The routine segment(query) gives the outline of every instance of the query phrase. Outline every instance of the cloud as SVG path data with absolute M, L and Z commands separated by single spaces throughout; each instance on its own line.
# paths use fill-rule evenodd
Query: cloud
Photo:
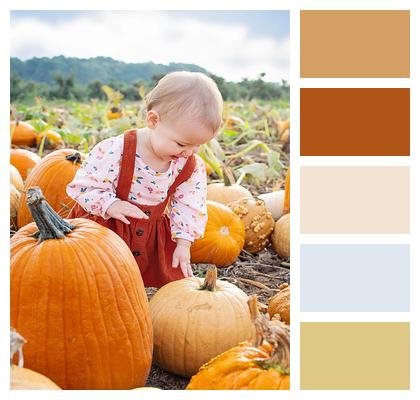
M 152 61 L 158 63 L 180 62 L 197 64 L 228 80 L 239 80 L 245 77 L 254 78 L 261 72 L 266 72 L 266 80 L 275 81 L 289 78 L 289 39 L 279 40 L 272 37 L 253 37 L 245 25 L 228 25 L 172 15 L 168 13 L 145 11 L 102 11 L 104 12 L 85 13 L 74 19 L 55 22 L 27 17 L 12 19 L 11 34 L 11 55 L 24 59 L 35 57 L 63 55 L 84 58 L 99 56 L 107 56 L 126 62 L 141 62 Z

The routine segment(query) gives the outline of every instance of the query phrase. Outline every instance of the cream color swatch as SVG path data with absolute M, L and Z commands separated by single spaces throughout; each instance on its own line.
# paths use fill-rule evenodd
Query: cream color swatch
M 300 195 L 301 203 L 301 234 L 333 234 L 337 233 L 348 234 L 375 234 L 379 233 L 400 234 L 408 234 L 410 230 L 410 172 L 409 167 L 394 166 L 390 167 L 341 167 L 336 166 L 332 167 L 301 167 Z

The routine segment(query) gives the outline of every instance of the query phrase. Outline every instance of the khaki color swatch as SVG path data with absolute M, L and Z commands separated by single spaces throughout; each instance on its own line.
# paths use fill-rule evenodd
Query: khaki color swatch
M 301 156 L 410 156 L 410 89 L 406 88 L 327 88 L 305 88 L 301 90 L 300 105 L 301 112 L 300 131 L 300 152 Z
M 374 166 L 358 167 L 360 166 L 344 167 L 335 166 L 333 167 L 301 167 L 300 197 L 301 201 L 301 233 L 306 234 L 406 234 L 410 233 L 410 168 L 404 166 L 380 167 Z
M 396 77 L 402 78 L 410 76 L 410 12 L 401 10 L 306 10 L 300 13 L 301 54 L 301 78 L 308 78 L 323 77 L 327 78 L 348 77 L 375 77 L 379 78 Z
M 301 347 L 301 364 L 300 369 L 301 389 L 314 390 L 408 390 L 410 386 L 410 325 L 406 322 L 323 322 L 310 323 L 301 323 Z

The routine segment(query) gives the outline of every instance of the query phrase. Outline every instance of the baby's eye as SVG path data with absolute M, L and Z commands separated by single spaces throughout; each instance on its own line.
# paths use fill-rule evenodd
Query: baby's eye
M 180 143 L 176 142 L 177 145 L 181 147 L 185 147 L 186 146 Z

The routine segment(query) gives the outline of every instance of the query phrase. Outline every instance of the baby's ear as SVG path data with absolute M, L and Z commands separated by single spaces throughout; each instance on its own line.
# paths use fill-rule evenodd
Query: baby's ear
M 160 120 L 160 118 L 159 113 L 154 110 L 151 110 L 147 112 L 146 117 L 146 122 L 148 127 L 152 129 L 156 127 L 156 125 Z

